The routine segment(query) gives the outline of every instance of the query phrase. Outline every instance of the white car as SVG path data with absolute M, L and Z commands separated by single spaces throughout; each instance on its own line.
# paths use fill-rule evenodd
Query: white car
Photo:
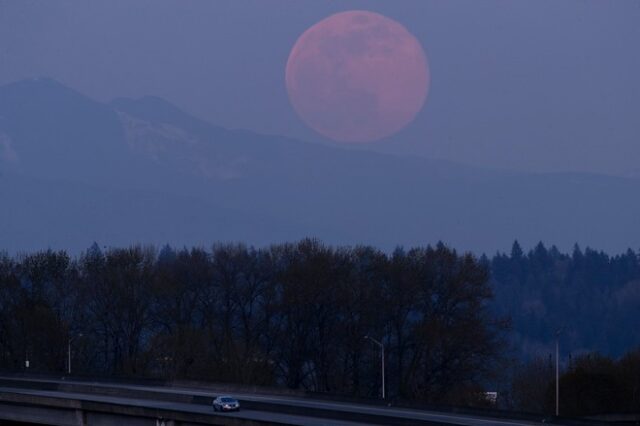
M 214 411 L 237 411 L 241 408 L 238 400 L 229 396 L 217 396 L 213 401 L 213 407 Z

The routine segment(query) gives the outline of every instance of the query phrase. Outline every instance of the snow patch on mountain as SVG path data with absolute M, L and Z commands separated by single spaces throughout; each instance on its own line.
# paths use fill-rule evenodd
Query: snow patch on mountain
M 126 143 L 133 152 L 146 157 L 160 165 L 174 167 L 178 170 L 210 179 L 216 179 L 225 180 L 243 177 L 243 167 L 247 162 L 247 158 L 239 157 L 232 159 L 211 155 L 212 146 L 195 135 L 183 129 L 167 123 L 157 123 L 144 120 L 121 111 L 117 112 L 123 127 Z

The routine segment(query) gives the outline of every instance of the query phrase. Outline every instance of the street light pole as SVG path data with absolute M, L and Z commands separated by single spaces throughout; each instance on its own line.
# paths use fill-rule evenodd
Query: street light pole
M 555 358 L 556 364 L 555 368 L 556 378 L 556 403 L 555 414 L 557 418 L 559 415 L 559 395 L 560 391 L 559 384 L 559 337 L 565 327 L 560 327 L 556 332 L 556 354 Z
M 381 342 L 369 336 L 366 336 L 363 338 L 368 339 L 380 347 L 381 351 L 381 371 L 382 379 L 381 377 L 382 385 L 382 389 L 381 393 L 382 395 L 382 399 L 384 400 L 386 396 L 385 391 L 385 351 L 384 344 Z
M 556 417 L 558 417 L 560 413 L 560 371 L 558 357 L 559 359 L 560 347 L 560 340 L 557 333 L 556 335 Z
M 70 376 L 71 372 L 71 345 L 73 338 L 71 335 L 68 340 L 68 361 L 67 365 L 68 369 L 68 373 Z M 83 336 L 82 334 L 78 334 L 77 337 L 81 337 Z

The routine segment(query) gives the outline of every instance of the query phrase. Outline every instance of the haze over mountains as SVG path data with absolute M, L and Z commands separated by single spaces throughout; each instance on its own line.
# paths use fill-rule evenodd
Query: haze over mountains
M 510 248 L 514 238 L 529 247 L 539 240 L 567 249 L 576 243 L 618 253 L 640 241 L 640 180 L 583 174 L 530 174 L 481 169 L 441 161 L 388 155 L 221 128 L 193 117 L 159 98 L 117 99 L 107 104 L 95 101 L 50 79 L 22 80 L 0 88 L 0 248 L 13 252 L 51 247 L 79 252 L 95 242 L 108 246 L 138 243 L 184 245 L 208 245 L 217 241 L 238 241 L 261 245 L 313 236 L 333 244 L 372 244 L 387 250 L 397 245 L 424 245 L 441 240 L 459 249 L 489 253 Z

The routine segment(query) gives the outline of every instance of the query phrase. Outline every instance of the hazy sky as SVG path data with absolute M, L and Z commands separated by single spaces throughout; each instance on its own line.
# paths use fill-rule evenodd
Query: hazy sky
M 370 148 L 399 153 L 416 154 L 487 166 L 536 171 L 585 171 L 640 176 L 640 1 L 634 0 L 548 0 L 512 1 L 504 0 L 302 1 L 296 0 L 162 1 L 156 0 L 60 1 L 0 0 L 0 84 L 35 76 L 48 76 L 102 101 L 121 96 L 136 97 L 150 94 L 160 96 L 218 125 L 318 141 L 325 140 L 304 125 L 290 106 L 284 84 L 284 67 L 291 47 L 305 29 L 332 13 L 355 8 L 376 11 L 401 22 L 420 40 L 429 58 L 432 80 L 428 103 L 411 125 L 389 140 L 378 142 Z

